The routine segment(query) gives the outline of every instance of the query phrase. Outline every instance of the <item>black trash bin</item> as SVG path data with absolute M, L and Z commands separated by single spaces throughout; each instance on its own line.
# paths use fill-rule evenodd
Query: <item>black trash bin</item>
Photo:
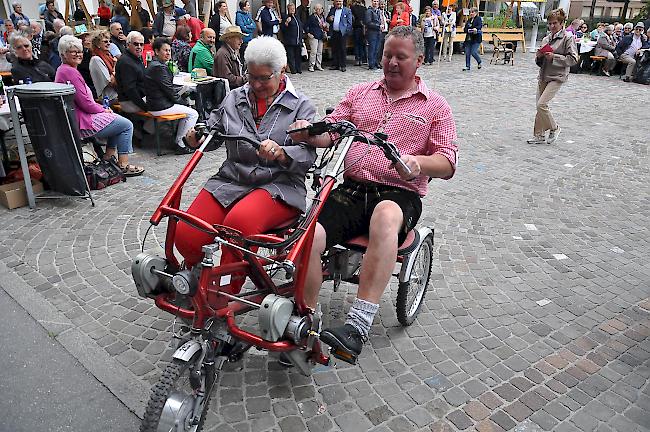
M 75 89 L 73 85 L 45 82 L 16 86 L 14 92 L 19 100 L 25 124 L 38 162 L 43 173 L 44 178 L 50 189 L 65 195 L 76 196 L 87 196 L 88 189 L 84 172 L 81 154 L 81 142 L 75 113 L 74 100 Z

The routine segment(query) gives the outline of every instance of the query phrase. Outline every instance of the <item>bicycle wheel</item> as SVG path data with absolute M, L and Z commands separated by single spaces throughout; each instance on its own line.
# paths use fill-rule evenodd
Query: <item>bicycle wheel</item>
M 202 365 L 200 377 L 201 383 L 200 388 L 206 388 L 205 395 L 199 395 L 199 392 L 193 390 L 190 384 L 190 374 L 200 356 L 200 351 L 188 362 L 175 359 L 167 366 L 159 380 L 152 388 L 152 393 L 146 408 L 139 432 L 181 432 L 200 432 L 203 427 L 215 381 L 215 374 L 209 372 Z M 198 412 L 198 421 L 193 414 L 193 409 L 198 397 Z
M 424 297 L 426 293 L 432 270 L 432 261 L 433 243 L 431 235 L 428 235 L 422 242 L 417 250 L 415 259 L 407 282 L 400 283 L 398 289 L 396 309 L 398 321 L 404 326 L 408 326 L 412 324 L 420 310 Z

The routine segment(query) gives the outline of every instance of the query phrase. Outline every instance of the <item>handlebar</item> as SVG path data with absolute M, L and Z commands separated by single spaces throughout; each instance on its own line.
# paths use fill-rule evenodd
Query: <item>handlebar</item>
M 394 164 L 400 166 L 405 173 L 411 174 L 410 168 L 402 161 L 401 156 L 396 146 L 392 143 L 388 141 L 388 135 L 384 133 L 378 132 L 373 133 L 371 138 L 367 137 L 370 135 L 359 130 L 353 123 L 346 121 L 332 122 L 320 121 L 306 127 L 285 131 L 289 134 L 303 131 L 307 131 L 309 136 L 313 136 L 320 135 L 324 133 L 337 133 L 335 134 L 359 137 L 373 145 L 375 145 L 381 149 L 386 157 Z

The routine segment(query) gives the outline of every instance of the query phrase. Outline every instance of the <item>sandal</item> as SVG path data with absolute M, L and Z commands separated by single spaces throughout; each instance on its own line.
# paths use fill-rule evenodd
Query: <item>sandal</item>
M 143 167 L 142 167 L 129 164 L 126 165 L 121 167 L 123 174 L 127 177 L 133 177 L 142 175 L 145 171 Z

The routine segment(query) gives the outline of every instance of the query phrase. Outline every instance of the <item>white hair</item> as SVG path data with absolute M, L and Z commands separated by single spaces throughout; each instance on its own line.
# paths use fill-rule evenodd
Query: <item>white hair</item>
M 630 22 L 626 22 L 628 23 L 625 23 L 624 28 L 630 28 L 630 29 L 634 28 L 634 24 Z
M 139 37 L 143 39 L 144 39 L 144 37 L 140 32 L 136 31 L 130 31 L 126 38 L 126 43 L 129 44 L 133 41 L 134 38 Z
M 35 30 L 36 26 L 37 27 L 39 28 L 39 32 L 42 31 L 42 27 L 40 23 L 37 21 L 34 20 L 30 21 L 30 27 Z
M 19 41 L 27 41 L 31 46 L 31 41 L 25 36 L 21 34 L 19 34 L 15 36 L 12 34 L 9 39 L 9 42 L 12 49 L 15 50 L 17 45 Z
M 74 31 L 72 28 L 68 26 L 63 26 L 59 31 L 59 35 L 61 36 L 70 35 L 74 35 Z
M 58 52 L 62 58 L 66 52 L 67 53 L 71 48 L 75 48 L 80 51 L 83 51 L 83 46 L 81 40 L 71 35 L 65 35 L 60 38 L 58 45 Z
M 269 36 L 261 36 L 250 41 L 245 51 L 244 57 L 247 64 L 252 64 L 260 66 L 270 66 L 274 73 L 278 73 L 287 65 L 287 56 L 286 51 L 282 43 L 278 40 Z
M 119 25 L 121 29 L 121 26 L 122 28 L 121 23 L 120 23 L 116 21 L 111 23 L 110 22 L 109 29 L 110 30 L 111 30 L 118 25 Z
M 13 4 L 12 2 L 12 7 L 15 11 L 16 7 L 21 6 L 23 5 L 19 2 L 14 2 Z

